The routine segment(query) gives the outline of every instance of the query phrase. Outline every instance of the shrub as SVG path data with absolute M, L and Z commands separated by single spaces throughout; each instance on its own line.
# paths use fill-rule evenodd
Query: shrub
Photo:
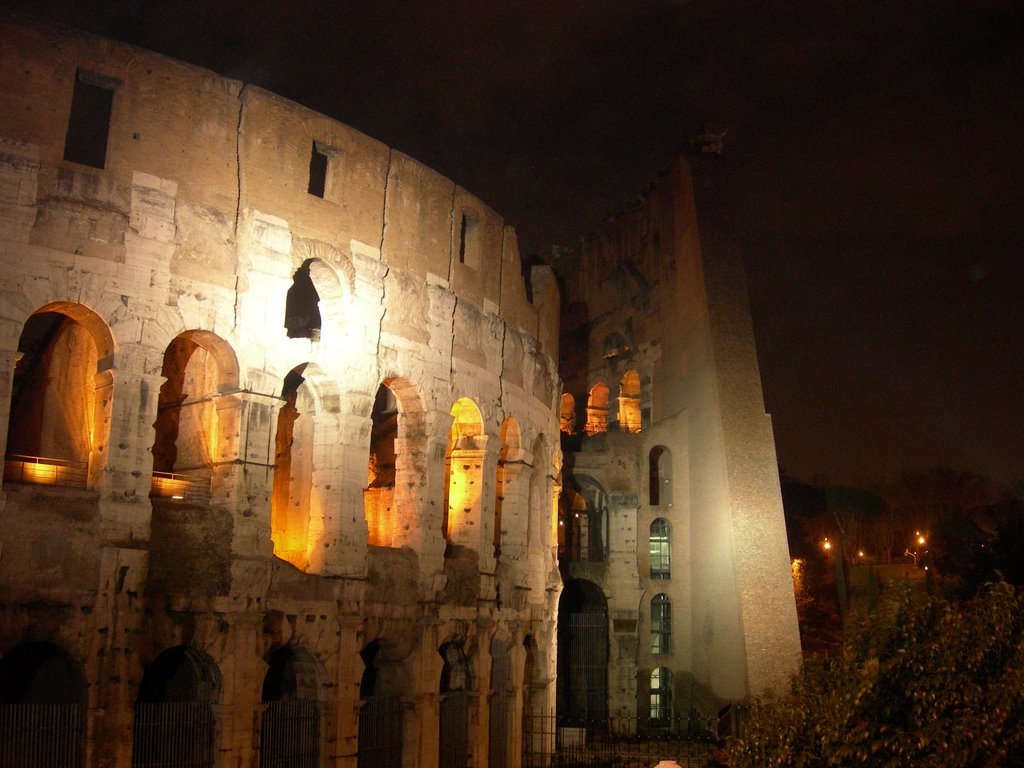
M 861 766 L 884 768 L 964 768 L 1024 765 L 1024 607 L 1013 587 L 1005 583 L 987 584 L 972 601 L 958 603 L 900 588 L 890 595 L 880 610 L 851 628 L 841 656 L 807 662 L 788 696 L 775 702 L 756 704 L 745 736 L 726 745 L 727 764 L 734 768 Z

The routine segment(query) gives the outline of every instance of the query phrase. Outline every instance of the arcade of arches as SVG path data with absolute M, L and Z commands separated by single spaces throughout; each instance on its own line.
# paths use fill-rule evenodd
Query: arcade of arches
M 159 55 L 0 14 L 0 90 L 9 109 L 0 110 L 0 435 L 6 451 L 0 506 L 0 751 L 22 765 L 248 768 L 507 768 L 551 764 L 556 729 L 621 713 L 663 727 L 691 707 L 708 711 L 782 685 L 800 656 L 772 442 L 740 280 L 701 252 L 689 163 L 683 158 L 604 236 L 581 241 L 577 271 L 521 263 L 515 232 L 498 214 L 453 181 L 357 131 L 271 93 Z

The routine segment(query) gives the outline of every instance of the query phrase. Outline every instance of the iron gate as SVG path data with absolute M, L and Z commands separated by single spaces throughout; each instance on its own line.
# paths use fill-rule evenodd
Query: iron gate
M 205 702 L 161 702 L 157 703 L 137 703 L 135 710 L 134 740 L 132 764 L 133 768 L 209 768 L 213 765 L 214 721 L 210 704 Z
M 358 768 L 401 768 L 403 737 L 403 706 L 399 696 L 374 696 L 366 698 L 361 706 L 359 714 L 358 755 Z
M 82 722 L 83 708 L 77 704 L 48 704 L 19 703 L 15 704 L 0 704 L 0 768 L 78 768 L 82 760 Z
M 439 768 L 466 768 L 469 757 L 469 742 L 468 723 L 470 697 L 468 691 L 457 690 L 442 694 L 440 712 Z
M 261 715 L 260 740 L 260 768 L 318 768 L 320 740 L 320 708 L 316 700 L 297 699 L 269 702 Z

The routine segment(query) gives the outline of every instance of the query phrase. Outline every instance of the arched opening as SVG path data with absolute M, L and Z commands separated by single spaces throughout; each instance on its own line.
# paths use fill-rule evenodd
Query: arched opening
M 652 448 L 649 455 L 649 500 L 651 506 L 672 506 L 671 459 L 671 454 L 668 448 L 659 445 Z
M 387 641 L 373 640 L 360 653 L 364 668 L 360 686 L 359 722 L 357 764 L 358 768 L 401 768 L 405 741 L 402 696 L 407 695 L 411 688 L 403 662 L 393 657 L 394 649 Z
M 665 726 L 670 724 L 673 716 L 673 698 L 672 694 L 673 682 L 673 676 L 671 670 L 666 667 L 657 667 L 650 674 L 650 716 L 651 724 L 657 726 Z
M 639 433 L 642 428 L 642 423 L 640 403 L 640 377 L 636 371 L 630 370 L 625 373 L 620 381 L 618 404 L 618 424 L 621 431 L 631 433 Z
M 320 671 L 316 659 L 305 650 L 284 646 L 270 654 L 262 689 L 263 710 L 260 726 L 260 768 L 308 768 L 320 765 L 321 740 Z
M 368 533 L 368 541 L 371 545 L 397 548 L 405 546 L 418 548 L 422 536 L 426 535 L 422 528 L 423 508 L 423 477 L 428 472 L 427 435 L 424 407 L 416 388 L 405 379 L 395 377 L 385 379 L 376 393 L 371 419 L 373 425 L 367 475 L 370 485 L 364 494 L 364 512 Z
M 651 522 L 649 534 L 649 563 L 651 579 L 671 579 L 671 530 L 669 522 L 663 518 L 658 518 Z
M 321 316 L 319 306 L 320 298 L 310 274 L 310 267 L 313 260 L 306 260 L 294 274 L 292 286 L 287 290 L 284 324 L 289 338 L 306 338 L 319 342 L 321 331 Z
M 576 405 L 574 397 L 569 393 L 563 393 L 561 397 L 560 412 L 560 431 L 565 434 L 570 435 L 575 434 L 576 430 L 576 416 L 575 411 Z
M 469 661 L 459 643 L 447 642 L 438 649 L 443 661 L 439 687 L 440 699 L 439 724 L 439 768 L 466 768 L 470 758 L 469 721 L 472 684 Z
M 56 766 L 76 768 L 82 764 L 86 689 L 82 673 L 75 661 L 61 648 L 50 643 L 28 642 L 17 646 L 0 658 L 0 763 L 6 766 Z
M 220 676 L 213 662 L 197 650 L 183 645 L 163 651 L 146 669 L 140 685 L 135 707 L 134 742 L 132 760 L 133 768 L 149 768 L 153 766 L 172 766 L 176 768 L 206 768 L 214 765 L 215 737 L 213 706 L 219 698 Z
M 562 490 L 559 503 L 559 559 L 568 562 L 602 562 L 607 559 L 608 525 L 607 495 L 599 484 L 591 478 L 584 476 L 574 476 Z
M 271 535 L 275 555 L 304 571 L 309 565 L 310 535 L 310 522 L 314 514 L 315 496 L 313 489 L 314 455 L 316 426 L 315 417 L 316 405 L 313 395 L 302 374 L 307 367 L 303 364 L 293 369 L 285 378 L 282 390 L 283 404 L 279 411 L 275 441 L 275 465 L 271 501 Z
M 603 726 L 608 716 L 608 688 L 607 671 L 609 655 L 607 602 L 600 588 L 588 580 L 574 579 L 567 582 L 559 601 L 558 618 L 558 645 L 556 695 L 558 724 L 566 726 Z
M 496 489 L 493 538 L 494 555 L 497 559 L 501 554 L 502 528 L 503 522 L 502 518 L 503 506 L 507 490 L 515 474 L 511 466 L 512 462 L 518 459 L 522 452 L 520 443 L 521 436 L 518 424 L 513 418 L 508 418 L 502 423 L 499 434 L 501 446 L 497 463 L 496 478 Z
M 396 522 L 394 508 L 394 500 L 397 456 L 396 450 L 399 416 L 398 401 L 394 393 L 386 384 L 381 384 L 376 394 L 371 414 L 371 431 L 367 487 L 364 491 L 364 511 L 368 532 L 368 543 L 373 546 L 392 547 Z
M 511 745 L 518 733 L 513 717 L 514 690 L 511 675 L 511 662 L 507 643 L 495 638 L 491 644 L 491 678 L 489 705 L 489 741 L 488 768 L 506 768 L 509 764 Z
M 229 401 L 221 396 L 237 388 L 237 362 L 229 346 L 214 334 L 203 331 L 188 331 L 177 336 L 165 351 L 162 373 L 166 380 L 159 393 L 155 440 L 153 448 L 153 479 L 151 496 L 202 505 L 209 504 L 214 466 L 219 463 L 235 430 L 237 411 L 225 409 Z
M 445 539 L 454 544 L 474 545 L 473 536 L 479 532 L 482 495 L 482 469 L 485 452 L 486 437 L 484 433 L 482 417 L 478 408 L 471 399 L 464 397 L 457 400 L 449 413 L 453 418 L 448 448 L 446 452 L 446 472 L 443 529 Z
M 587 403 L 585 431 L 586 435 L 596 435 L 607 431 L 608 412 L 610 395 L 610 389 L 602 382 L 598 382 L 590 390 Z
M 672 653 L 672 628 L 671 601 L 667 594 L 659 593 L 652 598 L 650 613 L 650 653 L 654 655 L 667 654 Z
M 4 476 L 5 481 L 87 488 L 101 471 L 109 432 L 109 409 L 113 340 L 105 323 L 89 309 L 68 301 L 44 306 L 28 318 L 20 336 L 12 386 Z

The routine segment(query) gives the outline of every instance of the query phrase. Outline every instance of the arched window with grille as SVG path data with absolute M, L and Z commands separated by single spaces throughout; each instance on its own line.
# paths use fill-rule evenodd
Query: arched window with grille
M 651 523 L 649 539 L 649 553 L 650 579 L 669 579 L 671 575 L 671 532 L 669 522 L 663 518 L 657 518 Z
M 670 451 L 665 447 L 660 445 L 652 448 L 649 455 L 649 502 L 651 506 L 672 506 L 671 455 Z
M 671 604 L 669 596 L 661 592 L 651 599 L 651 637 L 650 650 L 652 654 L 667 654 L 672 652 Z
M 671 719 L 673 714 L 672 695 L 672 673 L 667 667 L 658 667 L 652 671 L 650 678 L 650 718 L 653 723 L 668 723 Z

